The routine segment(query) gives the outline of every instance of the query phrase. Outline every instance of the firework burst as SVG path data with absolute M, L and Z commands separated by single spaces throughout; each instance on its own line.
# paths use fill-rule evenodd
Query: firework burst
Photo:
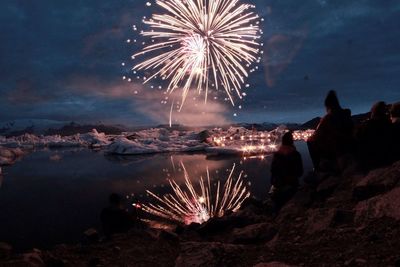
M 182 99 L 180 107 L 182 107 L 190 89 L 195 87 L 200 95 L 204 91 L 206 102 L 209 88 L 219 89 L 223 88 L 231 102 L 234 106 L 233 93 L 242 98 L 241 88 L 248 76 L 248 69 L 253 62 L 259 61 L 260 45 L 258 41 L 260 37 L 259 16 L 249 10 L 254 5 L 244 4 L 238 4 L 239 0 L 157 0 L 156 4 L 167 13 L 160 15 L 155 13 L 150 20 L 142 20 L 149 26 L 149 30 L 140 32 L 143 36 L 151 38 L 152 44 L 144 47 L 142 51 L 132 56 L 133 60 L 139 56 L 149 55 L 142 62 L 134 66 L 133 70 L 141 70 L 151 72 L 150 76 L 145 78 L 145 83 L 157 77 L 169 81 L 167 92 L 171 92 L 178 88 L 182 88 Z
M 207 171 L 207 178 L 205 181 L 202 176 L 199 182 L 200 192 L 196 191 L 192 182 L 183 164 L 181 163 L 184 172 L 185 184 L 185 188 L 180 186 L 174 181 L 170 179 L 170 185 L 174 194 L 165 194 L 162 198 L 149 191 L 146 192 L 157 200 L 160 204 L 153 204 L 143 205 L 143 210 L 151 214 L 170 220 L 187 224 L 194 223 L 203 223 L 213 217 L 219 217 L 223 216 L 225 212 L 230 211 L 234 212 L 238 210 L 243 202 L 250 196 L 250 194 L 243 182 L 242 177 L 243 172 L 240 173 L 236 181 L 233 179 L 234 165 L 224 186 L 222 188 L 219 180 L 214 188 L 212 187 L 208 170 Z

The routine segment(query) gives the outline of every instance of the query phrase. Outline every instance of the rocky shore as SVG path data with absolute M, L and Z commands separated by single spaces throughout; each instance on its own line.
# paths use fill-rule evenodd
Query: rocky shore
M 75 245 L 59 245 L 48 251 L 33 249 L 30 253 L 14 254 L 10 245 L 0 243 L 0 266 L 255 266 L 260 267 L 277 266 L 400 266 L 400 161 L 388 167 L 374 170 L 366 175 L 358 174 L 349 168 L 342 176 L 329 176 L 316 186 L 304 186 L 276 217 L 269 213 L 269 203 L 250 199 L 239 212 L 221 218 L 213 219 L 202 225 L 192 225 L 184 227 L 178 227 L 173 231 L 151 229 L 147 230 L 133 230 L 129 233 L 115 236 L 113 240 L 99 242 L 95 231 L 86 232 L 87 242 Z

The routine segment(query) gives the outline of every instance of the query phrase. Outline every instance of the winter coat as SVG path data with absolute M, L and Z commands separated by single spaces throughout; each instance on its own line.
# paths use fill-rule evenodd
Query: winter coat
M 294 146 L 288 146 L 282 145 L 276 153 L 275 151 L 273 158 L 271 166 L 271 184 L 279 190 L 280 189 L 290 187 L 297 187 L 299 183 L 298 179 L 302 176 L 303 172 L 303 165 L 301 156 Z
M 357 153 L 362 165 L 366 169 L 372 169 L 384 166 L 391 163 L 393 152 L 393 132 L 391 122 L 387 119 L 370 119 L 363 122 L 357 129 L 355 135 L 357 147 Z
M 353 123 L 351 117 L 351 111 L 348 109 L 339 109 L 329 113 L 322 118 L 314 134 L 309 140 L 315 148 L 318 154 L 321 158 L 332 159 L 336 159 L 342 155 L 349 153 L 353 151 L 354 144 L 353 137 Z

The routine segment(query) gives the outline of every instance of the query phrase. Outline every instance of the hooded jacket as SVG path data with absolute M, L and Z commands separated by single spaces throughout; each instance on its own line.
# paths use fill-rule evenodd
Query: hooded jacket
M 299 183 L 298 179 L 302 176 L 303 172 L 303 165 L 301 156 L 294 146 L 282 145 L 277 152 L 274 153 L 273 159 L 271 165 L 271 184 L 277 188 L 278 190 L 283 188 L 290 187 L 297 187 Z

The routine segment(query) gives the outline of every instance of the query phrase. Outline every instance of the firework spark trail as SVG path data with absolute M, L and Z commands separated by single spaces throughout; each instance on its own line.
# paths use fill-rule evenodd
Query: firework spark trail
M 172 113 L 173 111 L 174 99 L 171 104 L 170 112 L 169 119 L 169 126 L 171 129 L 172 125 Z
M 243 172 L 240 173 L 235 183 L 233 176 L 235 165 L 232 168 L 227 180 L 224 185 L 221 192 L 220 181 L 217 182 L 217 189 L 213 191 L 211 185 L 209 172 L 207 168 L 207 178 L 205 181 L 202 176 L 199 181 L 200 189 L 199 194 L 194 187 L 185 166 L 181 163 L 184 174 L 185 184 L 185 189 L 181 187 L 171 179 L 169 182 L 174 194 L 167 194 L 162 197 L 159 197 L 150 191 L 146 191 L 160 203 L 154 204 L 142 205 L 145 212 L 170 220 L 189 224 L 193 222 L 202 223 L 213 217 L 218 217 L 223 216 L 226 211 L 237 211 L 245 200 L 251 196 L 243 182 L 242 177 Z
M 154 14 L 150 20 L 144 20 L 145 24 L 149 25 L 150 30 L 141 32 L 142 35 L 152 39 L 153 44 L 144 47 L 142 51 L 133 55 L 132 59 L 152 52 L 155 55 L 134 66 L 132 70 L 150 70 L 154 72 L 150 77 L 146 77 L 144 84 L 157 77 L 170 81 L 166 92 L 171 92 L 178 88 L 182 88 L 182 100 L 180 105 L 181 109 L 189 92 L 192 87 L 196 88 L 199 94 L 204 90 L 206 102 L 210 85 L 218 90 L 220 86 L 225 90 L 233 106 L 234 104 L 232 93 L 236 93 L 238 97 L 243 98 L 240 90 L 248 74 L 246 68 L 256 61 L 261 59 L 257 56 L 260 52 L 258 40 L 260 37 L 259 16 L 247 10 L 255 6 L 247 4 L 238 4 L 238 0 L 157 0 L 156 2 L 167 14 Z

